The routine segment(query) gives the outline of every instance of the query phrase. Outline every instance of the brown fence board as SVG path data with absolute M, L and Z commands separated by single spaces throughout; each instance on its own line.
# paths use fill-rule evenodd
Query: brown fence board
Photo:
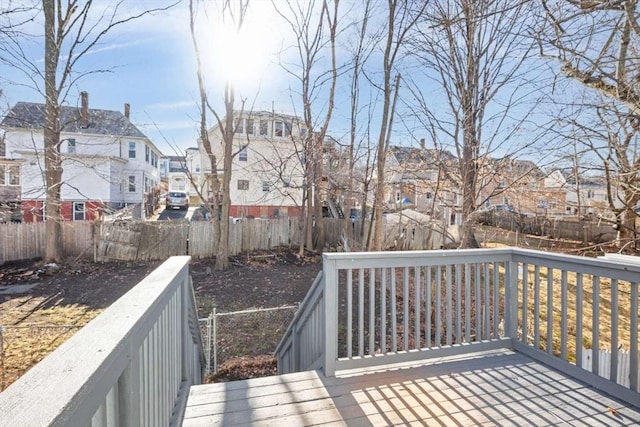
M 97 261 L 120 260 L 124 261 L 165 259 L 174 255 L 189 255 L 200 258 L 215 256 L 215 230 L 212 222 L 204 221 L 185 222 L 145 221 L 120 221 L 111 223 L 67 222 L 63 223 L 63 255 L 68 256 L 94 256 Z M 298 246 L 303 237 L 301 227 L 303 218 L 282 217 L 274 219 L 245 219 L 237 223 L 229 223 L 229 256 L 237 255 L 243 252 L 259 250 L 269 250 L 279 246 Z M 9 261 L 43 257 L 45 245 L 45 223 L 29 223 L 25 224 L 0 224 L 0 264 Z M 441 247 L 441 233 L 428 228 L 403 225 L 388 228 L 385 232 L 386 248 L 403 249 L 429 249 Z M 362 250 L 367 237 L 368 224 L 357 221 L 353 221 L 345 234 L 344 220 L 327 218 L 324 221 L 326 242 L 334 248 L 342 248 L 345 237 L 351 250 Z M 360 231 L 364 226 L 365 231 L 361 240 Z

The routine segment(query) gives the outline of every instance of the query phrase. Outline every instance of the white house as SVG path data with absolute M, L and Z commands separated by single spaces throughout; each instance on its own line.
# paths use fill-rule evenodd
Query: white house
M 129 121 L 129 105 L 125 104 L 124 114 L 116 111 L 89 108 L 88 93 L 81 92 L 81 107 L 61 106 L 61 119 L 60 149 L 63 159 L 63 182 L 61 187 L 62 215 L 67 220 L 85 220 L 94 219 L 102 209 L 116 209 L 131 205 L 139 206 L 140 216 L 144 216 L 144 203 L 150 192 L 159 182 L 159 160 L 162 154 L 148 138 Z M 24 221 L 38 221 L 43 219 L 46 211 L 45 199 L 44 148 L 43 128 L 45 104 L 19 102 L 9 112 L 0 124 L 5 133 L 4 160 L 20 161 L 22 213 Z
M 293 116 L 262 111 L 252 112 L 236 113 L 235 122 L 236 129 L 233 145 L 233 155 L 230 190 L 231 204 L 230 215 L 235 217 L 250 216 L 263 218 L 284 215 L 295 216 L 300 215 L 302 200 L 303 169 L 302 140 L 306 134 L 306 130 L 297 117 Z M 220 129 L 217 125 L 209 130 L 209 138 L 218 163 L 218 174 L 223 174 L 224 147 Z M 203 173 L 210 173 L 211 165 L 200 140 L 199 147 Z M 211 202 L 218 196 L 207 191 L 207 197 Z

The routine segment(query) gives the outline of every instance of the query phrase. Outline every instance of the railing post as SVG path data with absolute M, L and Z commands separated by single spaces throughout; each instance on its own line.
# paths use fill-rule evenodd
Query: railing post
M 324 354 L 324 375 L 330 377 L 335 375 L 337 355 L 337 338 L 338 330 L 337 326 L 338 320 L 338 274 L 335 260 L 330 260 L 325 256 L 323 262 L 324 284 L 323 312 L 324 314 L 324 339 L 325 343 Z
M 513 254 L 512 258 L 506 263 L 505 282 L 505 333 L 510 339 L 512 343 L 517 339 L 517 320 L 518 298 L 518 263 L 513 260 Z

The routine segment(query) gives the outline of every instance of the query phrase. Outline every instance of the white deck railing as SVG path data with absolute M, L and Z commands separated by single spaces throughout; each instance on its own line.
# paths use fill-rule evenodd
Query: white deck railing
M 204 359 L 193 291 L 188 269 L 189 257 L 171 257 L 147 277 L 4 391 L 0 395 L 0 425 L 31 426 L 130 426 L 180 425 L 190 385 L 201 383 Z
M 581 378 L 627 401 L 638 401 L 638 283 L 640 279 L 640 265 L 619 261 L 571 256 L 512 248 L 470 250 L 324 254 L 323 274 L 317 279 L 276 352 L 280 373 L 322 368 L 328 377 L 340 370 L 419 360 L 497 348 L 515 349 Z M 607 347 L 612 353 L 608 379 L 599 375 L 597 351 L 594 355 L 592 372 L 583 368 L 582 347 L 595 348 Z M 621 349 L 630 353 L 629 388 L 616 384 L 618 368 L 617 355 Z

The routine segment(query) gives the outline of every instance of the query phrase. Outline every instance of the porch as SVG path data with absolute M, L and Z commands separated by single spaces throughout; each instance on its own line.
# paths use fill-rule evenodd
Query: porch
M 505 350 L 496 350 L 428 361 L 421 364 L 396 365 L 383 369 L 339 373 L 334 377 L 326 377 L 319 371 L 309 371 L 235 382 L 195 386 L 191 388 L 183 423 L 183 427 L 269 425 L 288 426 L 330 425 L 359 426 L 418 425 L 462 426 L 479 425 L 521 426 L 582 425 L 639 425 L 640 410 L 613 398 L 599 390 L 517 352 Z
M 117 426 L 278 424 L 284 425 L 344 424 L 351 425 L 427 424 L 451 425 L 506 424 L 634 425 L 640 423 L 638 347 L 640 263 L 634 258 L 585 258 L 511 248 L 478 250 L 324 254 L 322 268 L 276 351 L 280 376 L 220 384 L 198 385 L 202 379 L 203 355 L 188 267 L 189 257 L 171 257 L 158 269 L 0 395 L 0 425 L 42 426 L 57 425 Z M 606 359 L 598 350 L 602 347 L 609 350 Z

